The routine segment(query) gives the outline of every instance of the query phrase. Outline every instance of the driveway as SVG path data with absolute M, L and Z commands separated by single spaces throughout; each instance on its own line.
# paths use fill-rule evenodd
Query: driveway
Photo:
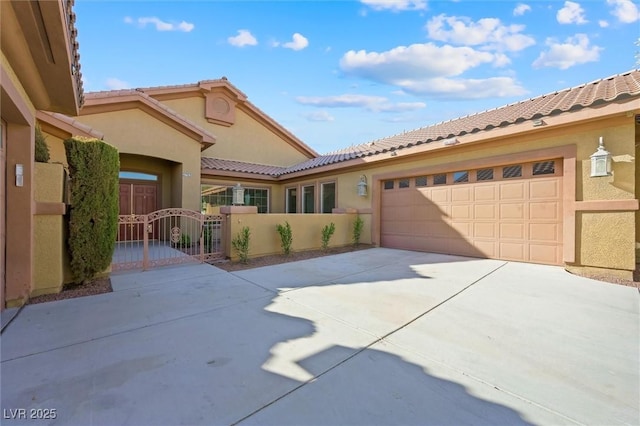
M 306 425 L 617 424 L 640 424 L 639 365 L 640 337 L 639 290 L 577 277 L 555 267 L 377 248 L 274 266 L 230 273 L 208 265 L 184 266 L 112 275 L 113 293 L 25 307 L 1 335 L 1 424 L 151 425 L 214 424 Z M 33 421 L 29 417 L 48 415 L 56 419 Z

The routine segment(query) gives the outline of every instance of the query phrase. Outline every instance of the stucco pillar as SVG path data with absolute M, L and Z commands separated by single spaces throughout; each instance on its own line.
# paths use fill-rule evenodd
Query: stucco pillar
M 24 304 L 31 288 L 33 273 L 33 237 L 34 219 L 33 186 L 34 130 L 32 126 L 8 123 L 7 130 L 6 171 L 7 175 L 6 190 L 7 201 L 6 230 L 6 298 L 7 307 L 18 306 Z M 23 187 L 16 186 L 16 177 L 15 173 L 17 164 L 21 164 L 23 168 Z

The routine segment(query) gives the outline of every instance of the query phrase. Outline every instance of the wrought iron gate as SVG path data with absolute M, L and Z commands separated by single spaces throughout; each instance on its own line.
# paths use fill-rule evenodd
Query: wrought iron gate
M 159 266 L 192 262 L 206 262 L 224 257 L 223 244 L 224 215 L 205 215 L 192 210 L 173 208 L 160 210 L 146 215 L 119 215 L 117 240 L 112 262 L 112 271 L 135 269 L 145 270 Z

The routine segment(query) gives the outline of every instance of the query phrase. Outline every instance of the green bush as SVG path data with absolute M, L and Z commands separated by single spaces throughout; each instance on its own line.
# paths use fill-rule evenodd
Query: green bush
M 46 138 L 42 132 L 40 126 L 36 124 L 35 133 L 35 146 L 34 159 L 36 162 L 47 163 L 50 159 L 50 155 L 49 148 L 46 142 Z
M 281 240 L 281 246 L 285 255 L 289 255 L 291 251 L 292 239 L 292 230 L 290 224 L 286 221 L 284 226 L 280 224 L 276 225 L 276 229 L 280 236 Z
M 191 239 L 190 235 L 186 234 L 181 234 L 180 237 L 180 243 L 179 243 L 181 248 L 186 248 L 191 247 Z
M 71 202 L 69 213 L 69 236 L 68 243 L 71 270 L 76 282 L 86 282 L 107 269 L 111 263 L 118 229 L 119 197 L 119 162 L 118 151 L 113 147 L 97 139 L 76 137 L 63 141 L 69 166 Z
M 328 247 L 329 241 L 332 235 L 334 234 L 335 230 L 335 225 L 332 221 L 329 225 L 325 225 L 322 230 L 322 240 L 321 249 L 325 251 Z
M 355 221 L 354 222 L 353 230 L 352 239 L 353 244 L 357 246 L 360 242 L 360 240 L 362 232 L 364 226 L 364 222 L 361 218 L 360 216 L 357 216 Z
M 242 229 L 236 236 L 232 241 L 232 246 L 237 253 L 240 258 L 241 263 L 247 264 L 248 260 L 250 240 L 250 227 L 243 227 Z

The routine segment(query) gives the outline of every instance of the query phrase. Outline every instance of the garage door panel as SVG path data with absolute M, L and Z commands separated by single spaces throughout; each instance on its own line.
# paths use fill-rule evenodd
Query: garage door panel
M 560 181 L 557 179 L 548 180 L 546 179 L 544 180 L 536 180 L 530 182 L 530 199 L 533 200 L 539 199 L 558 198 L 560 193 Z
M 381 202 L 381 242 L 383 246 L 415 250 L 518 261 L 552 264 L 562 264 L 562 220 L 563 216 L 562 195 L 562 175 L 530 176 L 531 165 L 521 167 L 526 177 L 503 178 L 502 173 L 496 173 L 495 180 L 461 183 L 449 182 L 445 185 L 382 191 Z M 473 177 L 477 175 L 471 171 L 469 176 Z M 494 170 L 501 169 L 497 164 Z
M 529 239 L 533 241 L 541 241 L 556 242 L 560 237 L 560 226 L 556 223 L 534 223 L 529 225 Z
M 525 211 L 523 203 L 504 203 L 499 205 L 500 217 L 499 215 L 500 220 L 510 220 L 514 219 L 523 220 Z
M 500 239 L 509 239 L 509 240 L 513 239 L 524 240 L 525 238 L 525 225 L 522 223 L 500 223 L 499 227 L 500 231 L 499 236 Z
M 548 201 L 546 202 L 531 202 L 529 205 L 529 217 L 533 220 L 556 220 L 560 217 L 561 211 L 560 206 L 560 202 L 556 201 Z
M 520 181 L 519 182 L 503 183 L 500 184 L 500 192 L 499 190 L 501 200 L 525 200 L 525 192 L 526 182 Z

